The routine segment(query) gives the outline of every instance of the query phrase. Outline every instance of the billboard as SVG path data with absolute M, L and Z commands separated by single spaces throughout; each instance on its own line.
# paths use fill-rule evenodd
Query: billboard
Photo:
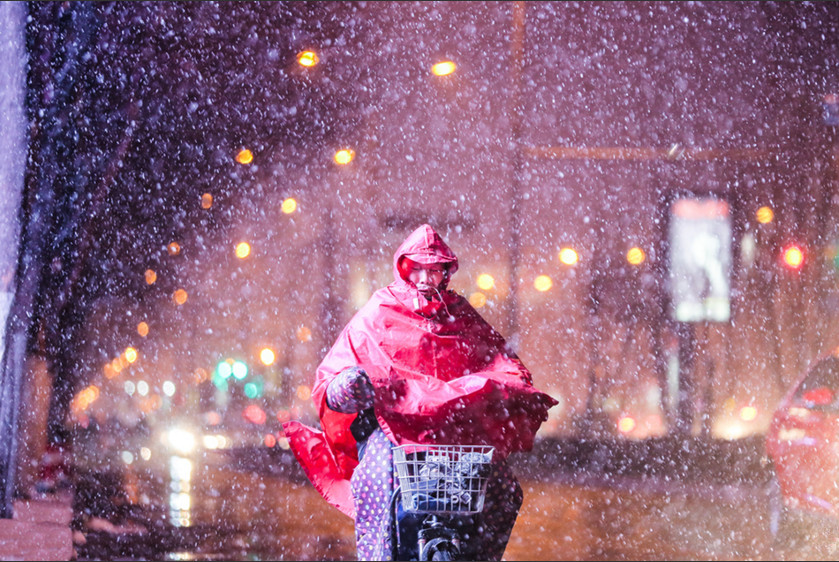
M 732 266 L 730 206 L 728 202 L 711 196 L 703 197 L 691 197 L 676 198 L 671 204 L 669 226 L 670 270 L 669 274 L 672 317 L 679 322 L 727 322 L 730 318 L 730 274 Z

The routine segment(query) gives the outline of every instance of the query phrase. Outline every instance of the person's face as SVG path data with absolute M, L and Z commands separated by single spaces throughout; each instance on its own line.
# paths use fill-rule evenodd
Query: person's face
M 413 263 L 408 276 L 408 280 L 416 286 L 419 291 L 425 294 L 433 293 L 435 290 L 439 290 L 445 277 L 445 269 L 442 264 L 425 264 Z

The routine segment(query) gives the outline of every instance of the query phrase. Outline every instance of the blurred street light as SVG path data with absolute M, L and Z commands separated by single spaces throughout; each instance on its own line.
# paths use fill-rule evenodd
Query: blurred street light
M 341 149 L 336 152 L 334 156 L 334 160 L 337 164 L 341 165 L 345 165 L 350 163 L 354 159 L 355 153 L 352 149 Z
M 260 352 L 260 360 L 264 365 L 269 366 L 273 364 L 276 358 L 275 352 L 271 348 L 265 347 Z
M 794 270 L 798 270 L 803 266 L 804 258 L 804 252 L 802 248 L 796 244 L 792 244 L 783 249 L 782 256 L 783 264 L 788 268 Z
M 178 305 L 183 305 L 187 301 L 188 295 L 184 289 L 180 288 L 174 292 L 173 297 L 174 302 Z
M 482 290 L 487 291 L 494 287 L 495 283 L 493 276 L 489 274 L 482 274 L 478 276 L 476 282 L 477 286 Z
M 741 420 L 746 421 L 754 421 L 757 417 L 757 408 L 752 405 L 748 405 L 741 408 L 739 412 L 739 416 Z
M 243 259 L 249 256 L 251 252 L 251 248 L 248 242 L 240 242 L 235 249 L 235 253 L 238 258 Z
M 551 289 L 553 283 L 550 277 L 546 275 L 540 275 L 535 278 L 534 282 L 534 286 L 536 290 L 541 292 L 545 292 Z
M 471 294 L 468 299 L 469 303 L 475 308 L 481 308 L 486 304 L 487 300 L 486 295 L 480 291 L 476 291 Z
M 771 207 L 767 206 L 763 206 L 756 210 L 756 220 L 761 224 L 767 224 L 771 222 L 774 218 L 774 213 Z
M 443 61 L 437 63 L 433 65 L 431 69 L 432 73 L 438 76 L 446 76 L 452 74 L 456 70 L 456 66 L 454 62 L 450 61 Z
M 246 363 L 240 360 L 235 360 L 232 364 L 231 368 L 233 377 L 238 380 L 241 380 L 247 377 L 249 371 L 248 366 Z
M 288 197 L 284 200 L 281 206 L 281 209 L 284 214 L 290 214 L 294 213 L 297 209 L 297 201 L 293 198 Z
M 129 363 L 133 363 L 137 360 L 138 356 L 137 350 L 132 347 L 127 347 L 124 353 L 126 359 Z
M 313 51 L 309 50 L 301 51 L 297 56 L 297 60 L 300 65 L 307 68 L 312 67 L 318 64 L 319 58 L 317 54 Z
M 579 260 L 579 256 L 577 252 L 573 249 L 569 247 L 566 247 L 561 249 L 558 255 L 560 262 L 566 265 L 573 266 L 577 264 Z
M 628 263 L 636 266 L 641 264 L 645 261 L 646 257 L 645 252 L 641 248 L 636 246 L 632 248 L 627 252 L 626 257 Z
M 237 154 L 236 159 L 237 162 L 244 165 L 250 164 L 253 160 L 253 156 L 252 152 L 248 149 L 243 149 Z
M 308 327 L 304 326 L 300 326 L 296 331 L 296 336 L 298 340 L 302 342 L 306 342 L 311 341 L 312 337 L 312 332 Z

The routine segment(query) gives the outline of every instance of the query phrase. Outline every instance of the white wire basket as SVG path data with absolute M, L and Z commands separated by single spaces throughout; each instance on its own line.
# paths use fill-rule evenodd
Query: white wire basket
M 494 449 L 490 446 L 476 445 L 407 445 L 393 447 L 393 462 L 397 476 L 403 507 L 407 512 L 447 514 L 469 514 L 482 512 Z

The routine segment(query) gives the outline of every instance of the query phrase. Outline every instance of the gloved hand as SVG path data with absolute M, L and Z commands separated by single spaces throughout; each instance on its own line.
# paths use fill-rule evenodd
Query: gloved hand
M 328 408 L 343 413 L 355 413 L 372 407 L 375 395 L 375 390 L 366 372 L 361 367 L 351 367 L 343 370 L 328 384 L 326 391 L 326 400 Z

